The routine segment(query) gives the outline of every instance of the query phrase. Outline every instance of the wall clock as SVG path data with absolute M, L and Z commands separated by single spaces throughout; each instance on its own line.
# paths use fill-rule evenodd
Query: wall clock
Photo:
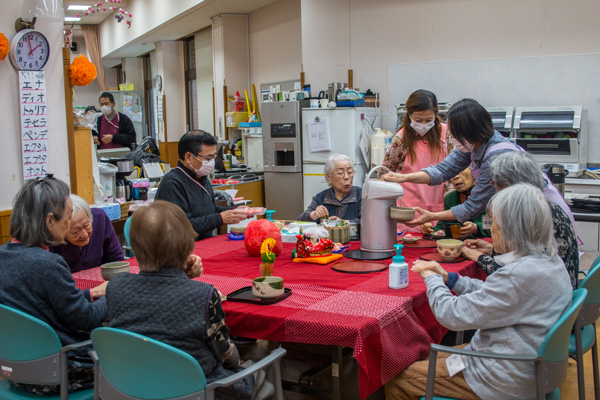
M 157 74 L 155 82 L 155 86 L 158 92 L 160 92 L 162 89 L 162 76 Z
M 20 70 L 42 70 L 46 64 L 49 58 L 50 48 L 47 38 L 39 31 L 32 29 L 18 31 L 11 41 L 10 48 L 10 59 L 15 69 Z

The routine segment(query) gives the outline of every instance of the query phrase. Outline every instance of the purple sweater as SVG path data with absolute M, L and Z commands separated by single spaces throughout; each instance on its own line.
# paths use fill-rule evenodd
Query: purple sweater
M 102 209 L 92 208 L 91 211 L 93 219 L 92 226 L 92 234 L 89 242 L 86 246 L 80 247 L 67 242 L 66 244 L 51 247 L 49 251 L 60 255 L 65 259 L 72 273 L 96 267 L 102 264 L 115 261 L 120 261 L 124 259 L 124 254 L 111 222 L 109 218 Z

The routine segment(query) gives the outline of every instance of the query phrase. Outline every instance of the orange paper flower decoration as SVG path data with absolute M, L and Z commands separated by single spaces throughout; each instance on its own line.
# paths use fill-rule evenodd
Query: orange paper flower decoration
M 9 52 L 9 42 L 8 40 L 3 33 L 0 33 L 0 60 L 4 60 L 8 54 Z
M 70 66 L 70 78 L 73 85 L 78 86 L 85 86 L 92 82 L 96 78 L 97 72 L 95 65 L 88 60 L 84 55 L 79 55 L 81 56 L 76 57 L 73 62 Z

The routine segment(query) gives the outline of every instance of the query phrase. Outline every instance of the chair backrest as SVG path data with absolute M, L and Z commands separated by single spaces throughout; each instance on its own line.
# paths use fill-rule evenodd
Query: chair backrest
M 133 217 L 128 217 L 124 225 L 123 231 L 126 241 L 127 246 L 130 247 L 131 247 L 130 237 L 130 233 L 131 219 Z
M 142 335 L 120 329 L 110 328 L 96 328 L 91 335 L 92 343 L 97 354 L 100 367 L 104 376 L 115 389 L 129 396 L 144 399 L 167 399 L 180 397 L 202 391 L 206 388 L 206 379 L 202 369 L 197 361 L 187 353 L 169 345 Z
M 546 335 L 545 339 L 539 349 L 538 354 L 546 362 L 559 363 L 568 360 L 568 345 L 572 329 L 576 318 L 588 293 L 587 289 L 581 288 L 573 291 L 572 298 L 572 303 L 549 331 Z
M 52 327 L 45 322 L 28 314 L 10 307 L 0 304 L 0 359 L 12 361 L 27 361 L 39 359 L 59 353 L 62 346 L 60 341 L 56 333 Z
M 588 308 L 587 305 L 596 305 L 600 304 L 600 255 L 593 262 L 587 275 L 580 285 L 580 288 L 584 288 L 588 290 L 588 295 L 585 300 L 584 305 L 584 309 Z M 590 307 L 595 310 L 595 318 L 587 323 L 594 322 L 600 315 L 600 309 L 597 307 Z

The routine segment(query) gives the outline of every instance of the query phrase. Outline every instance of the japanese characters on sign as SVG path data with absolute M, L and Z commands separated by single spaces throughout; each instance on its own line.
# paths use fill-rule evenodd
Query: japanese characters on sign
M 48 171 L 48 146 L 47 101 L 46 94 L 45 75 L 44 71 L 19 71 L 19 99 L 21 115 L 21 133 L 23 170 L 24 180 L 45 176 Z

